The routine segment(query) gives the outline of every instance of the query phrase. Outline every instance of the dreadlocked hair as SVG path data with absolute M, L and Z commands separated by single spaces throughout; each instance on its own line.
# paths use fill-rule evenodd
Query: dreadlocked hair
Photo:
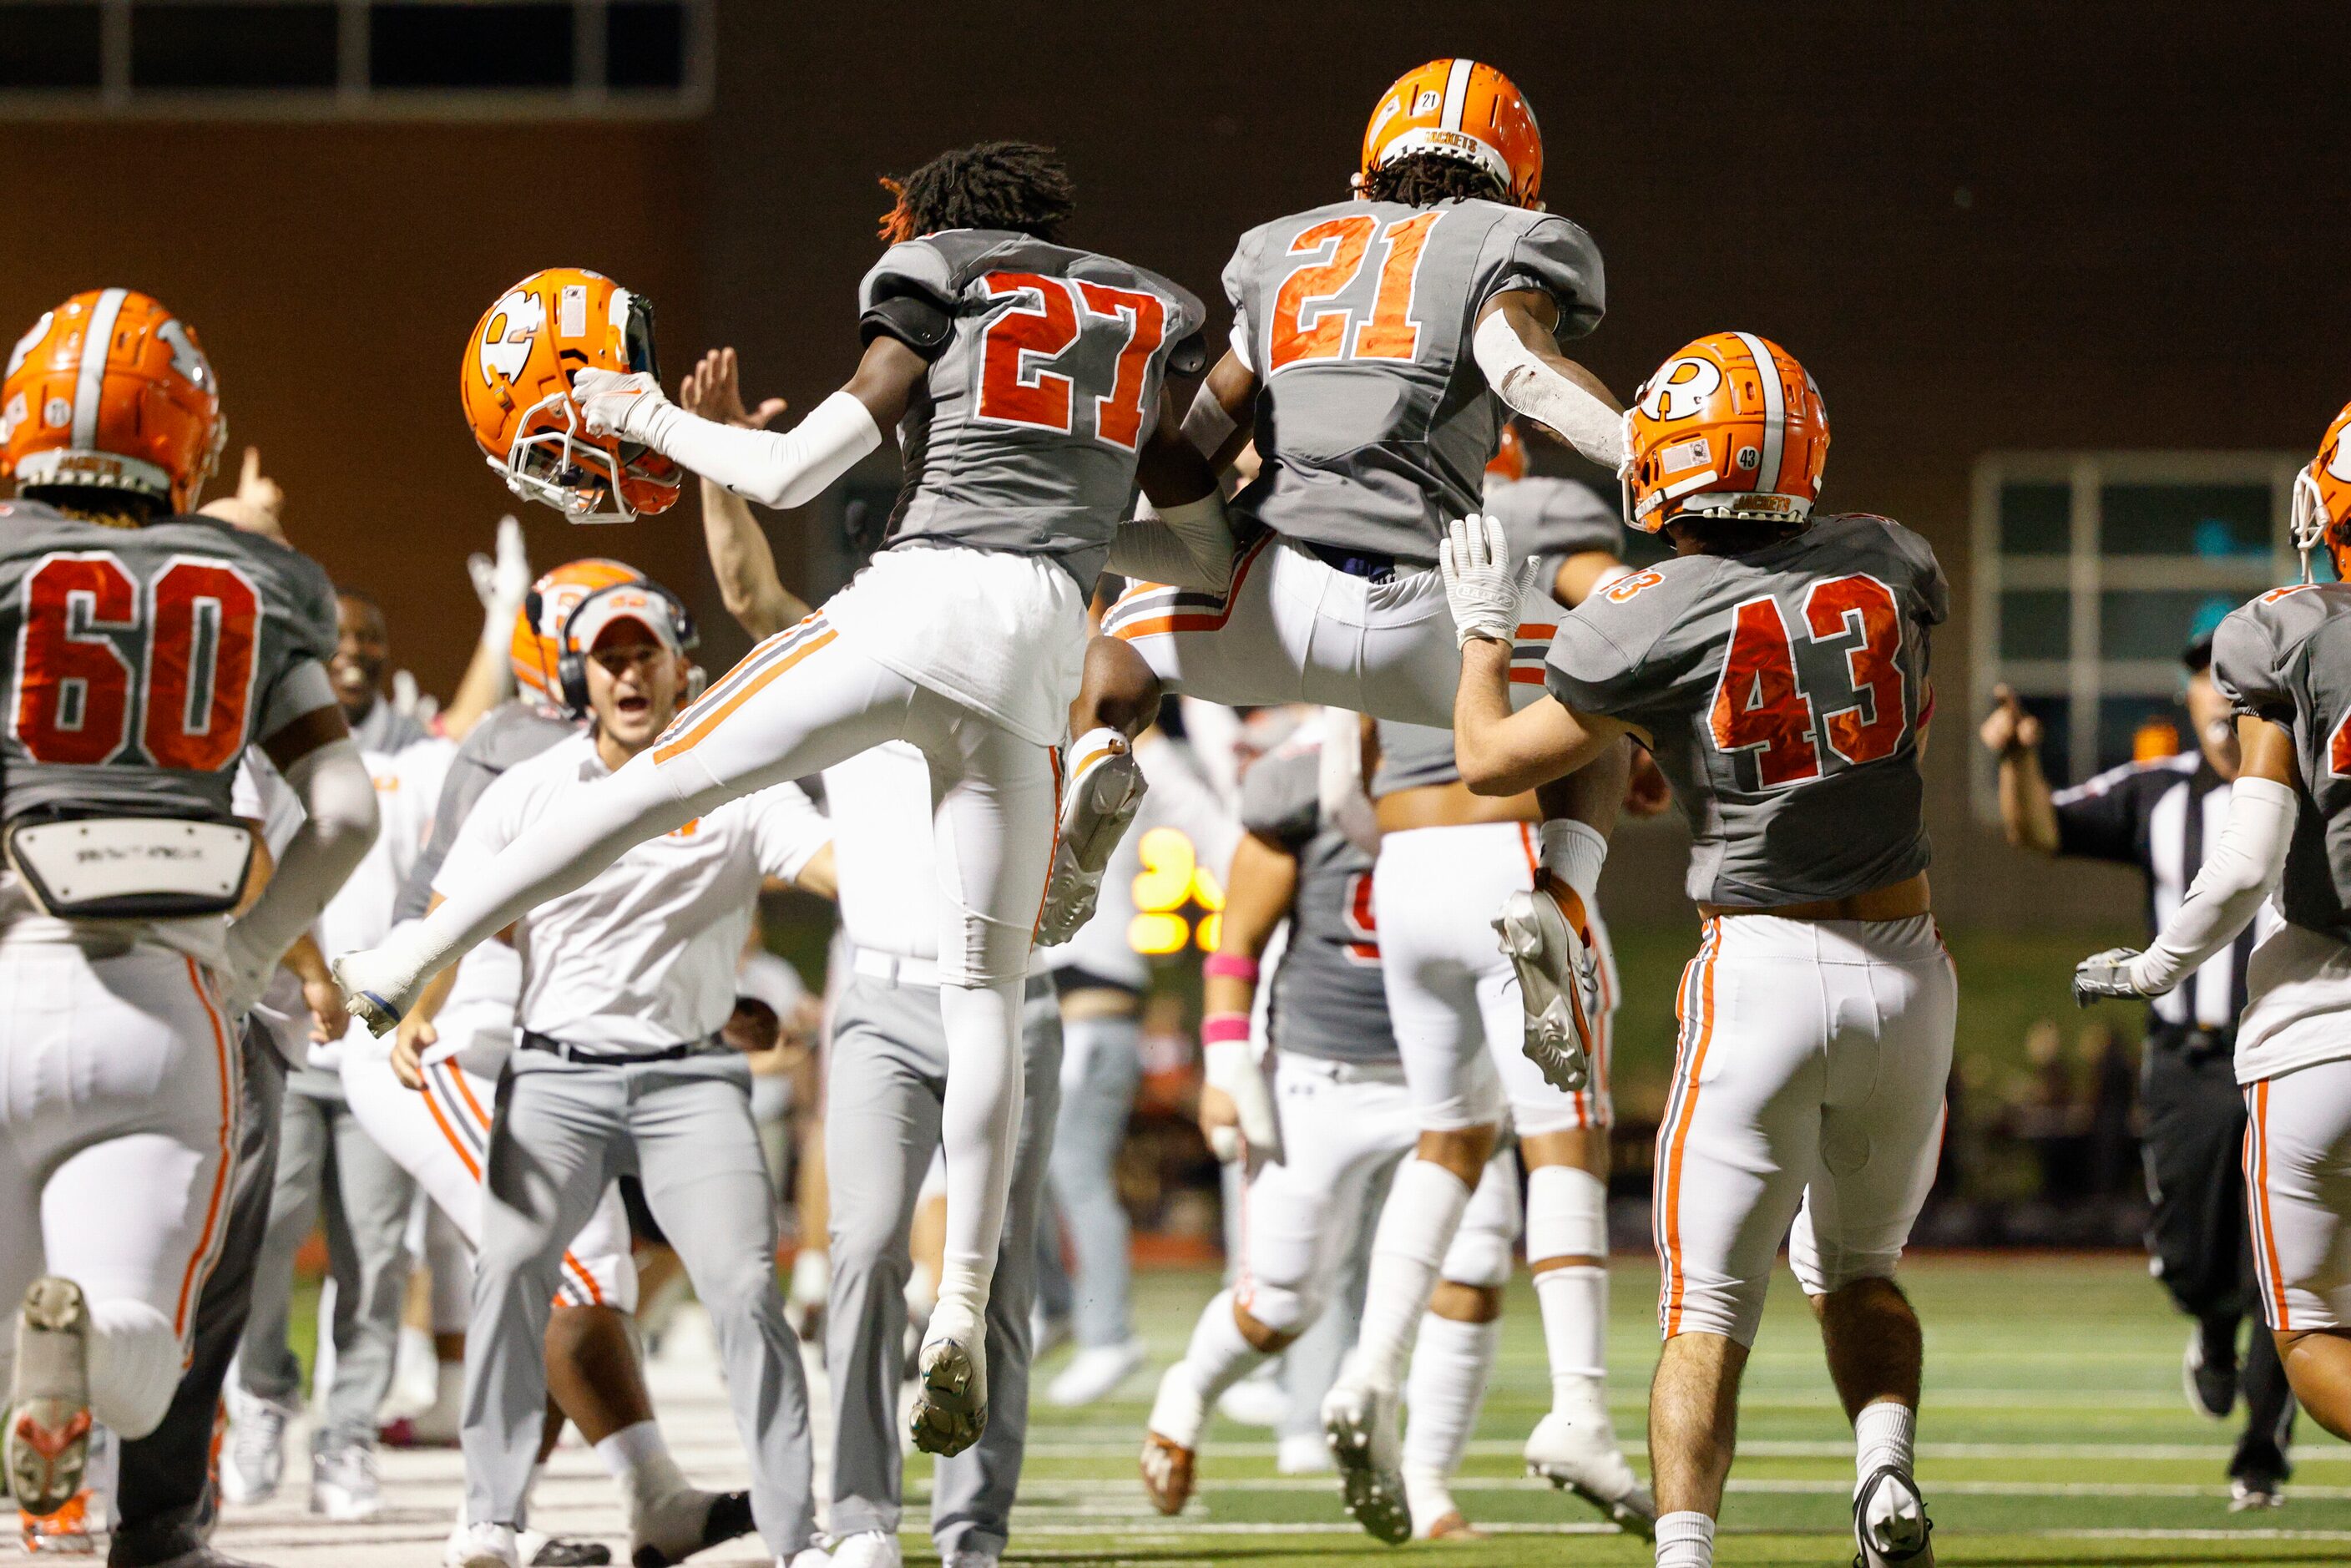
M 1071 178 L 1055 150 L 1025 141 L 996 141 L 945 152 L 902 178 L 883 177 L 881 184 L 896 201 L 879 226 L 882 239 L 895 244 L 932 232 L 959 228 L 1011 230 L 1050 242 L 1075 210 L 1075 190 Z
M 1664 525 L 1668 536 L 1677 539 L 1690 538 L 1698 554 L 1728 557 L 1742 556 L 1796 537 L 1810 526 L 1809 519 L 1791 519 L 1678 515 Z
M 24 498 L 47 505 L 81 520 L 110 527 L 127 528 L 144 527 L 166 515 L 171 509 L 163 499 L 133 491 L 86 486 L 25 486 L 18 490 Z
M 1431 150 L 1408 153 L 1383 163 L 1363 177 L 1361 193 L 1369 200 L 1394 202 L 1415 207 L 1428 207 L 1448 200 L 1506 200 L 1509 192 L 1504 183 L 1486 169 L 1466 160 Z

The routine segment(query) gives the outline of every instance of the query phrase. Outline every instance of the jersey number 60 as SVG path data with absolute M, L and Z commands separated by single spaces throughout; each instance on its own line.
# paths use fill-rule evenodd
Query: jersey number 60
M 95 766 L 114 760 L 129 743 L 138 692 L 145 693 L 139 743 L 147 759 L 161 768 L 215 773 L 234 762 L 247 742 L 246 720 L 252 692 L 259 595 L 253 582 L 233 565 L 202 558 L 174 557 L 143 592 L 114 554 L 98 551 L 56 553 L 44 558 L 24 580 L 10 729 L 33 759 L 42 764 Z M 137 670 L 110 632 L 139 632 Z

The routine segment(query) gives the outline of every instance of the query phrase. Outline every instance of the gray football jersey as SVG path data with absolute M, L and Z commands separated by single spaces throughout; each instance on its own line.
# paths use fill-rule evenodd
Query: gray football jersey
M 488 713 L 467 733 L 447 768 L 427 842 L 402 886 L 393 912 L 395 921 L 424 917 L 430 908 L 433 884 L 468 813 L 491 783 L 507 770 L 542 753 L 580 730 L 580 721 L 549 714 L 525 700 L 511 700 Z
M 85 522 L 33 501 L 0 502 L 0 647 L 12 651 L 6 727 L 0 735 L 0 815 L 11 821 L 32 810 L 80 807 L 226 819 L 236 766 L 247 746 L 295 714 L 277 712 L 282 686 L 302 664 L 326 662 L 336 645 L 336 598 L 325 571 L 294 549 L 203 516 L 176 517 L 135 529 Z
M 1298 868 L 1288 946 L 1271 982 L 1270 1032 L 1276 1050 L 1366 1065 L 1397 1061 L 1382 979 L 1372 903 L 1373 856 L 1322 821 L 1319 801 L 1319 745 L 1285 744 L 1254 764 L 1242 779 L 1240 818 L 1244 830 L 1269 839 L 1295 855 Z
M 1562 341 L 1589 332 L 1604 313 L 1603 267 L 1595 246 L 1581 228 L 1561 217 L 1487 201 L 1449 202 L 1427 208 L 1347 200 L 1266 224 L 1243 235 L 1223 277 L 1236 317 L 1234 342 L 1261 383 L 1253 422 L 1261 472 L 1233 503 L 1238 514 L 1278 533 L 1339 550 L 1384 554 L 1417 566 L 1432 565 L 1444 526 L 1479 507 L 1486 465 L 1496 452 L 1503 412 L 1471 356 L 1477 314 L 1497 293 L 1539 289 L 1558 302 Z
M 1948 616 L 1949 589 L 1929 546 L 1917 535 L 1882 517 L 1822 516 L 1797 537 L 1741 556 L 1680 556 L 1620 580 L 1562 618 L 1545 666 L 1549 692 L 1573 710 L 1616 716 L 1646 730 L 1695 839 L 1687 891 L 1700 903 L 1754 908 L 1848 896 L 1897 882 L 1927 868 L 1930 848 L 1921 818 L 1918 729 L 1930 706 L 1928 630 Z
M 2214 633 L 2211 667 L 2216 683 L 2239 711 L 2289 727 L 2294 738 L 2301 777 L 2301 801 L 2279 898 L 2286 920 L 2340 941 L 2351 942 L 2351 585 L 2326 583 L 2271 591 L 2231 613 Z
M 1140 445 L 1155 424 L 1170 354 L 1199 330 L 1206 314 L 1198 298 L 1167 279 L 1122 261 L 1001 230 L 950 230 L 893 246 L 860 283 L 860 312 L 893 297 L 913 297 L 953 316 L 953 334 L 917 388 L 899 433 L 905 474 L 886 536 L 886 546 L 946 543 L 1054 558 L 1091 590 L 1132 496 Z
M 1561 562 L 1573 554 L 1600 551 L 1621 557 L 1625 552 L 1624 528 L 1617 507 L 1604 500 L 1593 488 L 1573 479 L 1532 475 L 1516 481 L 1489 476 L 1484 490 L 1484 511 L 1502 521 L 1513 551 L 1537 559 L 1536 583 L 1550 593 Z
M 1453 732 L 1448 728 L 1415 725 L 1383 719 L 1376 724 L 1381 758 L 1367 789 L 1374 801 L 1406 789 L 1455 783 L 1461 778 L 1456 761 Z

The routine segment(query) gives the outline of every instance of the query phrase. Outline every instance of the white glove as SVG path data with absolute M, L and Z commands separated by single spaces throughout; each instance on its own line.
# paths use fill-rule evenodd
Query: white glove
M 591 368 L 575 371 L 572 380 L 572 396 L 590 434 L 600 435 L 618 434 L 623 438 L 650 444 L 650 432 L 661 410 L 673 407 L 654 377 L 645 372 L 624 373 Z
M 1472 515 L 1451 523 L 1447 538 L 1440 542 L 1438 564 L 1457 632 L 1458 646 L 1474 638 L 1489 638 L 1508 643 L 1515 642 L 1532 562 L 1513 558 L 1503 524 L 1496 517 Z
M 2137 962 L 2143 956 L 2139 950 L 2118 946 L 2095 955 L 2077 965 L 2073 980 L 2073 991 L 2077 1006 L 2085 1007 L 2096 999 L 2107 998 L 2133 998 L 2146 994 L 2135 977 Z
M 1207 1086 L 1222 1092 L 1233 1102 L 1238 1120 L 1237 1128 L 1217 1128 L 1211 1137 L 1213 1152 L 1221 1162 L 1230 1163 L 1247 1154 L 1251 1172 L 1267 1163 L 1281 1163 L 1283 1156 L 1280 1128 L 1270 1090 L 1251 1040 L 1238 1039 L 1210 1042 L 1204 1051 Z

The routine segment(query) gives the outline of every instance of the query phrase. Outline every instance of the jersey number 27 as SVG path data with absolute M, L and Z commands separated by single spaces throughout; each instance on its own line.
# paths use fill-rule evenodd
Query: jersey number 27
M 111 551 L 59 552 L 44 557 L 24 580 L 11 728 L 25 750 L 39 764 L 96 766 L 117 759 L 131 740 L 135 716 L 141 751 L 157 767 L 214 773 L 232 764 L 247 743 L 246 720 L 252 693 L 259 595 L 253 582 L 232 564 L 199 558 L 175 557 L 143 591 Z M 131 657 L 108 633 L 136 632 Z
M 1894 593 L 1877 579 L 1858 574 L 1814 582 L 1804 595 L 1802 619 L 1809 642 L 1853 638 L 1844 658 L 1855 702 L 1826 712 L 1824 725 L 1816 723 L 1815 704 L 1799 681 L 1792 636 L 1778 600 L 1767 595 L 1745 601 L 1734 610 L 1734 629 L 1710 714 L 1716 747 L 1726 754 L 1753 753 L 1761 788 L 1775 789 L 1818 778 L 1826 768 L 1878 761 L 1896 750 L 1908 723 L 1904 674 L 1900 663 L 1902 628 Z
M 1126 336 L 1117 356 L 1113 385 L 1091 400 L 1096 438 L 1128 451 L 1136 450 L 1144 425 L 1144 398 L 1152 361 L 1165 340 L 1165 303 L 1155 295 L 1085 281 L 1005 271 L 988 275 L 984 283 L 992 299 L 1025 295 L 990 322 L 985 331 L 977 413 L 984 420 L 1071 434 L 1078 396 L 1072 375 L 1046 369 L 1077 344 L 1088 321 L 1123 321 Z

